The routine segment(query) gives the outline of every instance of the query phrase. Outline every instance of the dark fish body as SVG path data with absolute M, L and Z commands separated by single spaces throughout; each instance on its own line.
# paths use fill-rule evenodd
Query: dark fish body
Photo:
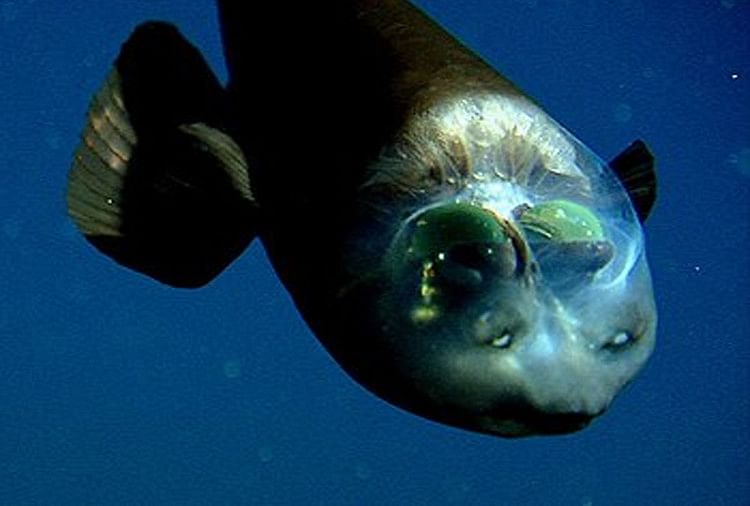
M 70 177 L 68 199 L 70 214 L 90 243 L 120 263 L 172 286 L 197 287 L 211 281 L 258 236 L 307 323 L 340 365 L 363 386 L 392 403 L 422 416 L 463 428 L 506 436 L 564 433 L 579 430 L 604 411 L 647 360 L 653 348 L 656 316 L 641 227 L 656 197 L 652 157 L 638 140 L 607 165 L 520 91 L 418 9 L 403 0 L 345 0 L 288 5 L 271 2 L 218 1 L 230 82 L 221 87 L 198 52 L 169 24 L 151 22 L 140 26 L 125 44 L 104 87 L 94 99 Z

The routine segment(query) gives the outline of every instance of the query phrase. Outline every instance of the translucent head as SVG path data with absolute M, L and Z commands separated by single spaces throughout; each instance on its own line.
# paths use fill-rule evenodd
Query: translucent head
M 523 134 L 496 125 L 519 117 L 488 122 L 489 112 L 464 114 L 470 118 L 459 132 L 472 164 L 470 174 L 446 190 L 446 184 L 433 191 L 414 192 L 374 235 L 354 244 L 375 253 L 366 275 L 341 294 L 347 336 L 364 336 L 338 357 L 344 367 L 369 388 L 394 403 L 432 419 L 474 430 L 509 436 L 571 432 L 582 428 L 607 409 L 614 397 L 637 373 L 653 350 L 656 316 L 641 227 L 624 188 L 608 166 L 538 109 L 524 103 L 523 116 L 532 121 Z M 454 128 L 460 117 L 446 120 Z

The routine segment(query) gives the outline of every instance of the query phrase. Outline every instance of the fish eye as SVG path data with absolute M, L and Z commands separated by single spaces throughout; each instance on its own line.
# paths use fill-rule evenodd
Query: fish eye
M 576 287 L 609 264 L 615 256 L 615 245 L 605 237 L 603 225 L 594 212 L 581 204 L 565 200 L 553 200 L 532 207 L 528 205 L 520 206 L 513 212 L 521 226 L 543 274 L 549 283 L 557 289 Z
M 420 213 L 409 220 L 392 247 L 388 259 L 396 269 L 397 276 L 419 274 L 419 292 L 430 299 L 444 296 L 462 298 L 469 292 L 477 291 L 486 280 L 497 272 L 515 269 L 515 259 L 509 237 L 500 221 L 491 211 L 469 203 L 455 202 L 430 208 Z
M 574 241 L 576 242 L 539 244 L 534 242 L 531 247 L 542 270 L 551 282 L 581 281 L 587 279 L 580 276 L 592 275 L 607 266 L 615 256 L 615 247 L 611 242 L 607 241 L 588 242 L 584 241 Z
M 531 235 L 542 237 L 554 242 L 591 241 L 596 241 L 604 239 L 604 233 L 602 225 L 596 214 L 584 206 L 571 201 L 563 200 L 553 200 L 533 207 L 527 205 L 519 208 L 516 212 L 519 216 L 519 221 L 526 232 Z
M 477 243 L 473 244 L 460 244 L 455 246 L 449 250 L 446 256 L 447 260 L 472 270 L 481 271 L 485 269 L 492 261 L 492 257 L 494 253 L 493 245 L 482 243 Z
M 450 251 L 460 251 L 460 246 L 487 245 L 502 243 L 508 240 L 504 229 L 496 217 L 489 211 L 478 206 L 466 203 L 452 203 L 433 207 L 423 212 L 411 220 L 411 229 L 408 235 L 408 253 L 421 258 L 434 257 L 438 254 L 444 254 Z
M 444 286 L 463 291 L 470 291 L 479 289 L 485 280 L 492 275 L 493 266 L 496 261 L 496 253 L 491 244 L 478 243 L 474 244 L 459 244 L 451 248 L 445 253 L 439 255 L 439 261 L 435 263 L 436 282 Z

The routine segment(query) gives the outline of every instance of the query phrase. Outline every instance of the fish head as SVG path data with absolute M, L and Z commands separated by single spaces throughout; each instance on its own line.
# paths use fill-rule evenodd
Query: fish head
M 416 191 L 402 198 L 401 212 L 383 213 L 368 224 L 378 233 L 359 235 L 354 250 L 374 252 L 361 277 L 340 292 L 333 334 L 340 336 L 328 349 L 359 382 L 393 403 L 428 418 L 472 430 L 511 437 L 579 431 L 604 411 L 644 365 L 654 348 L 656 311 L 640 223 L 625 188 L 605 163 L 545 115 L 534 128 L 547 128 L 545 135 L 513 135 L 497 131 L 494 145 L 466 134 L 462 140 L 476 163 L 460 183 L 438 185 L 434 190 Z M 538 145 L 556 138 L 560 146 Z M 409 156 L 393 157 L 407 164 Z

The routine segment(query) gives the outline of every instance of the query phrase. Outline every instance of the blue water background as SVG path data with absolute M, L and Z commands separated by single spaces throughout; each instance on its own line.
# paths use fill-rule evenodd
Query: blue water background
M 747 1 L 579 0 L 423 0 L 419 3 L 545 106 L 550 113 L 606 159 L 638 137 L 646 139 L 658 157 L 659 201 L 645 231 L 661 316 L 657 348 L 651 363 L 604 417 L 587 430 L 571 436 L 508 441 L 447 428 L 401 412 L 369 394 L 345 376 L 307 330 L 257 244 L 208 288 L 190 292 L 170 289 L 121 268 L 89 247 L 67 220 L 64 199 L 66 175 L 91 93 L 97 89 L 124 39 L 137 22 L 153 18 L 172 20 L 203 50 L 217 72 L 225 77 L 214 7 L 209 0 L 101 2 L 48 0 L 0 0 L 0 505 L 212 505 L 227 504 L 312 505 L 750 505 L 750 237 L 750 6 Z

